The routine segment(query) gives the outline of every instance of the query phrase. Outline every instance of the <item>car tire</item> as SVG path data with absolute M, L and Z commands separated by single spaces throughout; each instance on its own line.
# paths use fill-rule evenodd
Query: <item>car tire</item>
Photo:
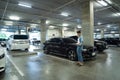
M 25 51 L 28 51 L 28 48 L 26 48 Z
M 77 59 L 77 55 L 75 51 L 73 50 L 68 50 L 68 59 L 72 61 L 78 60 Z
M 3 71 L 0 72 L 2 74 L 4 74 L 6 70 L 6 66 Z

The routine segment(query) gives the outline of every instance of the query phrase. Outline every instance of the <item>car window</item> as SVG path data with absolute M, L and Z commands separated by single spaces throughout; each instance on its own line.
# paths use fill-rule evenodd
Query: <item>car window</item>
M 63 42 L 68 43 L 76 43 L 77 41 L 73 39 L 69 38 L 63 38 Z
M 28 39 L 28 35 L 14 35 L 14 39 Z
M 62 41 L 61 40 L 60 38 L 54 38 L 48 41 L 50 42 L 54 42 L 58 43 Z

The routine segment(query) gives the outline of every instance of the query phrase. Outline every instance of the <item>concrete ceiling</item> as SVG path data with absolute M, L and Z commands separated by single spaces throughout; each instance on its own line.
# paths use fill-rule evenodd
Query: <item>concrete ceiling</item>
M 30 26 L 32 24 L 37 24 L 38 27 L 41 19 L 45 19 L 50 21 L 49 25 L 62 26 L 63 23 L 68 23 L 69 25 L 69 27 L 77 27 L 77 25 L 81 24 L 81 5 L 79 4 L 83 4 L 87 1 L 85 0 L 0 0 L 0 16 L 1 22 L 0 20 L 1 28 L 5 25 L 6 21 L 8 22 L 12 21 L 11 19 L 10 21 L 9 16 L 14 15 L 21 17 L 19 21 L 13 21 L 13 26 L 9 26 L 9 28 L 15 27 L 19 25 L 22 26 Z M 103 4 L 98 3 L 98 0 L 94 0 L 94 4 L 95 20 L 95 29 L 102 28 L 108 28 L 106 27 L 109 23 L 110 26 L 115 27 L 113 26 L 118 27 L 120 22 L 120 14 L 115 15 L 117 14 L 115 13 L 120 13 L 120 0 L 111 0 L 112 4 L 109 4 L 108 0 L 103 0 L 108 4 L 107 6 L 103 6 Z M 24 7 L 18 5 L 19 2 L 21 2 L 29 4 L 33 7 L 32 8 L 28 8 Z M 70 14 L 68 17 L 63 16 L 59 15 L 62 13 L 60 12 L 66 12 Z M 101 23 L 99 26 L 98 23 Z

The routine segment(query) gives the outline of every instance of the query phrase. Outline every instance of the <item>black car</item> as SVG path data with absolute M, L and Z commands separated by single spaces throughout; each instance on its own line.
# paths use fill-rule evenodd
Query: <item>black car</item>
M 108 45 L 115 45 L 120 47 L 120 40 L 115 38 L 100 38 L 102 39 L 97 39 L 99 40 L 107 42 Z
M 101 52 L 108 48 L 107 43 L 105 41 L 95 40 L 94 41 L 94 46 L 96 47 L 97 51 Z M 69 38 L 75 39 L 77 42 L 78 36 L 70 36 Z
M 106 42 L 105 41 L 95 40 L 94 41 L 94 45 L 97 49 L 100 53 L 101 52 L 105 50 L 106 49 L 108 49 L 108 46 Z
M 45 54 L 47 54 L 54 53 L 59 55 L 66 56 L 71 60 L 77 60 L 77 55 L 76 50 L 77 46 L 76 42 L 77 44 L 76 40 L 69 38 L 51 38 L 51 39 L 45 42 L 44 44 L 44 48 L 43 49 Z M 82 53 L 83 55 L 84 60 L 85 59 L 92 58 L 96 56 L 95 48 L 91 46 L 84 46 L 83 49 Z

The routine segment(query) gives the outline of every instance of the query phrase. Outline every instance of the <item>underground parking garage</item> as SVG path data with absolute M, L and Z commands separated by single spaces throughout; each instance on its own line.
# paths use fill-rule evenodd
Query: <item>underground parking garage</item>
M 120 80 L 119 74 L 120 72 L 119 68 L 120 64 L 119 65 L 120 55 L 120 17 L 120 0 L 0 0 L 0 52 L 1 50 L 0 57 L 0 80 L 74 80 L 81 80 L 79 79 L 86 80 Z M 79 50 L 78 52 L 78 48 L 80 48 Z

